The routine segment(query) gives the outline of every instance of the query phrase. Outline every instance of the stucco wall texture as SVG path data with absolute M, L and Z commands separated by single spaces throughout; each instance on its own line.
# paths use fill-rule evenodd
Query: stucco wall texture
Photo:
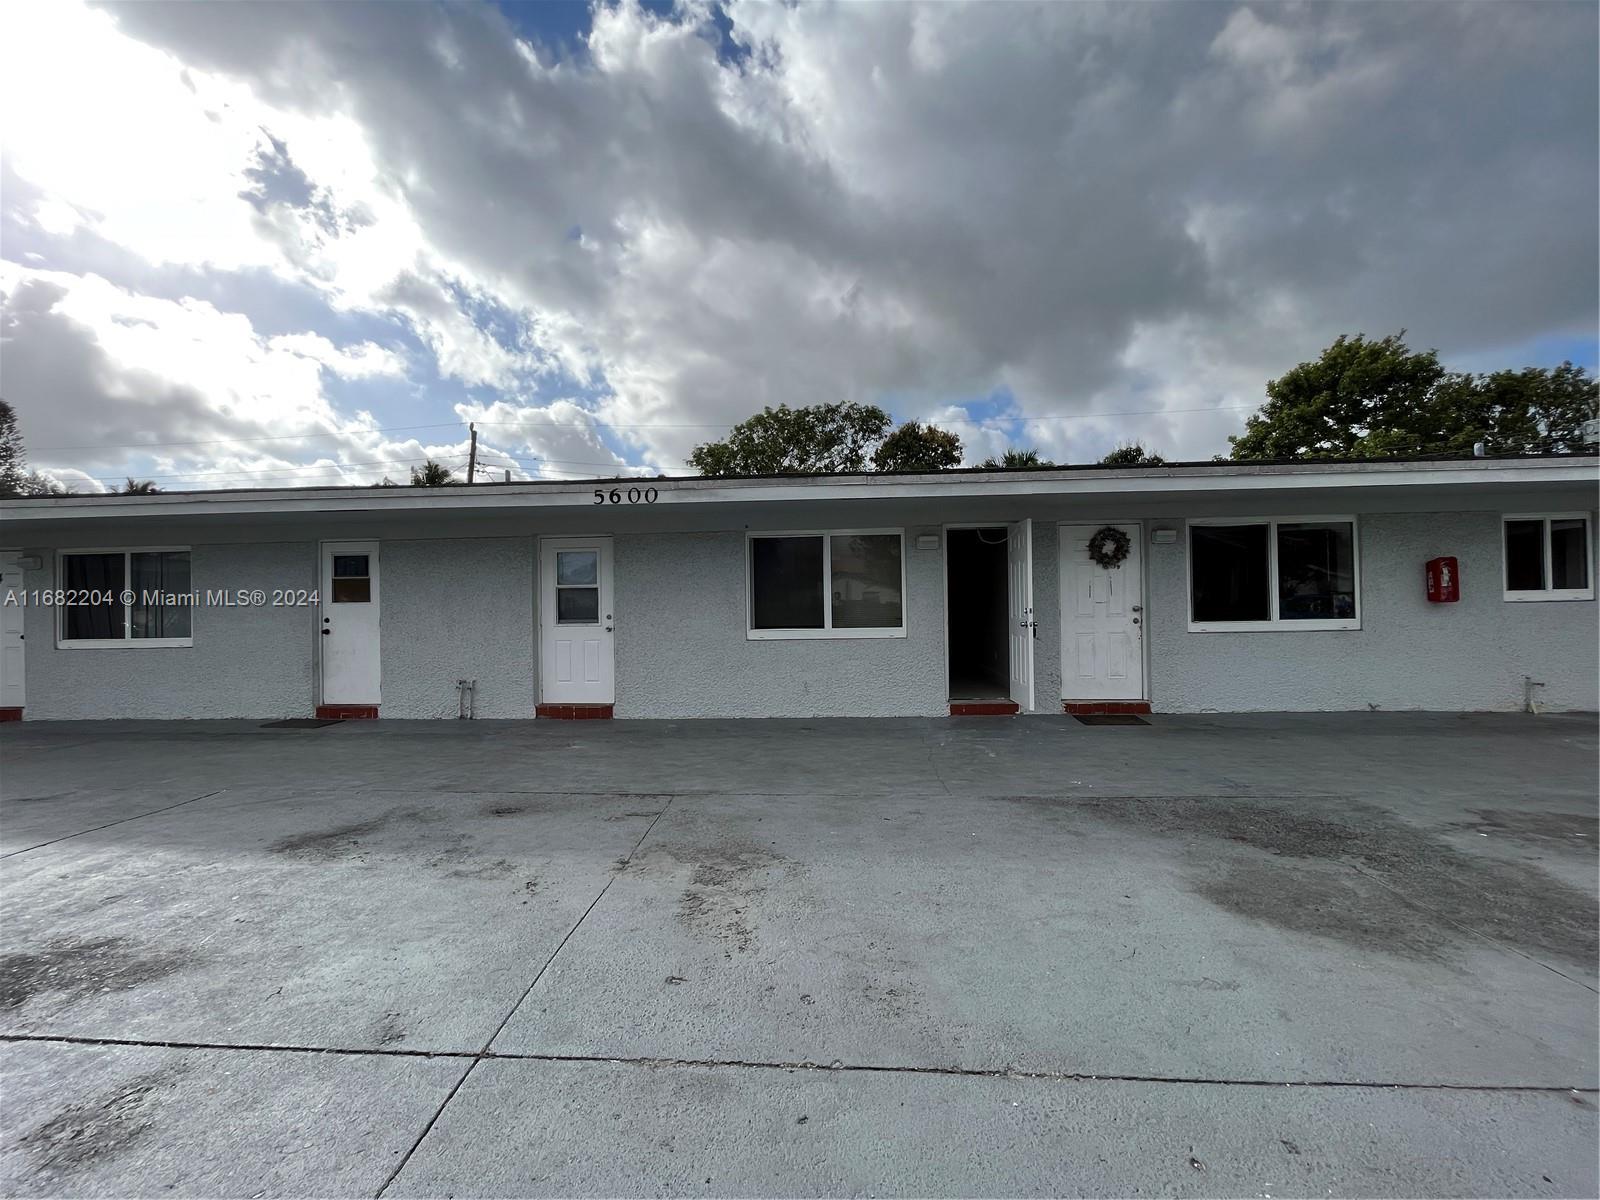
M 192 613 L 193 645 L 185 647 L 120 646 L 61 649 L 55 644 L 56 609 L 30 608 L 26 620 L 26 718 L 48 720 L 139 718 L 280 718 L 311 715 L 314 704 L 314 644 L 318 614 L 314 607 L 199 607 Z M 315 589 L 318 551 L 315 543 L 276 542 L 191 546 L 191 584 L 196 589 Z M 55 587 L 55 553 L 41 550 L 45 569 L 28 574 L 27 587 Z
M 1181 530 L 1177 544 L 1149 545 L 1150 689 L 1157 712 L 1409 709 L 1444 711 L 1515 710 L 1524 706 L 1523 676 L 1544 681 L 1535 698 L 1550 709 L 1593 710 L 1600 706 L 1600 642 L 1595 601 L 1509 603 L 1503 600 L 1500 513 L 1454 513 L 1360 516 L 1361 629 L 1355 631 L 1191 633 L 1187 630 L 1186 524 L 1182 518 L 1146 523 Z M 1445 554 L 1458 558 L 1463 599 L 1453 604 L 1430 604 L 1424 595 L 1424 562 Z
M 458 679 L 476 679 L 475 715 L 480 718 L 532 718 L 536 685 L 534 609 L 534 538 L 517 538 L 386 540 L 381 543 L 381 592 L 380 637 L 382 668 L 380 716 L 396 718 L 456 718 L 459 711 Z
M 766 717 L 936 715 L 948 713 L 944 661 L 942 550 L 915 549 L 916 534 L 937 529 L 906 529 L 907 635 L 903 638 L 865 639 L 749 640 L 746 635 L 745 537 L 742 532 L 618 536 L 615 543 L 617 717 Z
M 1185 518 L 1145 519 L 1150 698 L 1157 712 L 1393 709 L 1512 710 L 1522 707 L 1524 675 L 1543 682 L 1534 697 L 1549 709 L 1600 709 L 1600 609 L 1594 601 L 1509 603 L 1502 599 L 1499 512 L 1360 516 L 1362 629 L 1353 631 L 1188 632 Z M 746 636 L 744 532 L 620 534 L 615 538 L 616 716 L 653 718 L 943 715 L 946 711 L 943 530 L 928 524 L 906 527 L 907 637 L 888 639 L 749 640 Z M 535 536 L 382 541 L 382 716 L 451 719 L 457 714 L 456 679 L 476 678 L 478 717 L 529 718 L 538 692 Z M 316 698 L 316 609 L 269 608 L 197 609 L 192 647 L 57 648 L 52 609 L 31 608 L 26 618 L 28 719 L 281 717 L 310 715 Z M 192 546 L 192 581 L 198 589 L 316 587 L 317 543 L 295 541 Z M 1060 680 L 1057 521 L 1035 519 L 1036 710 L 1059 712 Z M 1463 599 L 1455 605 L 1428 605 L 1423 592 L 1423 563 L 1445 553 L 1459 559 Z M 53 587 L 54 553 L 44 549 L 45 569 L 29 574 L 28 587 Z M 1176 544 L 1150 544 L 1150 528 L 1177 528 Z M 940 534 L 939 550 L 917 550 L 917 534 Z

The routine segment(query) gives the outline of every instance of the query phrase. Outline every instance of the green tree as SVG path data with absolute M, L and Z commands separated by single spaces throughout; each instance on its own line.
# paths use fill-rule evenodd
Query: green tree
M 985 469 L 1038 467 L 1045 468 L 1059 465 L 1042 457 L 1037 449 L 1019 449 L 1014 447 L 1006 449 L 999 459 L 991 456 L 980 465 Z
M 1405 344 L 1403 332 L 1370 342 L 1361 335 L 1339 337 L 1316 361 L 1301 363 L 1267 386 L 1267 403 L 1247 420 L 1245 433 L 1230 439 L 1234 460 L 1345 458 L 1470 454 L 1475 443 L 1483 441 L 1491 453 L 1571 452 L 1585 448 L 1584 423 L 1593 417 L 1600 389 L 1585 370 L 1568 362 L 1554 369 L 1537 368 L 1480 375 L 1446 372 L 1434 351 L 1414 352 Z
M 935 472 L 953 468 L 961 464 L 962 444 L 955 433 L 911 420 L 896 429 L 875 450 L 872 457 L 873 469 L 882 472 L 917 473 Z
M 869 450 L 886 436 L 891 424 L 889 416 L 877 406 L 843 402 L 792 408 L 785 405 L 766 409 L 735 426 L 724 440 L 697 445 L 688 457 L 688 465 L 704 476 L 799 474 L 861 471 L 865 467 Z
M 40 497 L 72 494 L 74 489 L 36 471 L 31 471 L 23 479 L 18 495 L 22 497 Z
M 0 496 L 12 497 L 24 494 L 24 488 L 28 473 L 22 437 L 13 407 L 6 400 L 0 399 Z
M 1135 442 L 1127 445 L 1120 446 L 1109 453 L 1101 460 L 1101 465 L 1111 467 L 1119 467 L 1149 465 L 1162 465 L 1165 461 L 1162 456 L 1145 450 L 1140 442 Z
M 136 495 L 144 495 L 157 494 L 159 490 L 153 481 L 149 480 L 140 481 L 128 476 L 125 485 L 121 490 L 123 494 Z
M 0 497 L 37 497 L 70 494 L 70 488 L 37 472 L 28 470 L 23 440 L 13 407 L 7 402 L 0 398 Z
M 416 487 L 437 487 L 449 485 L 455 482 L 449 468 L 429 458 L 422 468 L 412 467 L 410 474 L 410 485 Z

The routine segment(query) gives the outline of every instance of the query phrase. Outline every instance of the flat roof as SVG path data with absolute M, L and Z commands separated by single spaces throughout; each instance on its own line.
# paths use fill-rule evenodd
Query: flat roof
M 152 494 L 88 493 L 0 500 L 0 516 L 7 524 L 26 525 L 33 519 L 59 520 L 74 517 L 169 517 L 232 514 L 578 507 L 606 503 L 614 489 L 627 501 L 633 488 L 686 503 L 922 498 L 980 496 L 1174 494 L 1237 491 L 1382 487 L 1475 486 L 1600 482 L 1600 456 L 1580 454 L 1501 457 L 1253 462 L 1216 461 L 1118 467 L 1098 465 L 1008 468 L 968 468 L 917 474 L 871 472 L 764 476 L 646 476 L 474 483 L 433 487 L 367 485 L 167 491 Z

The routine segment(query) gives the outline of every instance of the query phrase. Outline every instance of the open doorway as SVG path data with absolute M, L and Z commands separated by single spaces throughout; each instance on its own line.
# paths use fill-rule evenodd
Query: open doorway
M 1008 529 L 1004 526 L 947 529 L 946 542 L 949 697 L 953 700 L 1005 700 L 1010 694 L 1010 656 L 1008 602 Z

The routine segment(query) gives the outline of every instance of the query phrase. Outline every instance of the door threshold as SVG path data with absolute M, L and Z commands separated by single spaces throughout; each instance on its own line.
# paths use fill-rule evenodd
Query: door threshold
M 1076 716 L 1105 715 L 1150 715 L 1152 711 L 1150 702 L 1146 700 L 1063 700 L 1063 710 L 1066 714 Z
M 315 706 L 315 719 L 338 721 L 354 719 L 377 719 L 379 714 L 377 705 L 346 704 L 323 704 Z
M 536 717 L 546 719 L 584 720 L 589 719 L 612 719 L 614 714 L 614 704 L 543 703 L 536 705 Z
M 978 700 L 964 700 L 950 699 L 949 704 L 950 716 L 1008 716 L 1017 715 L 1020 711 L 1020 707 L 1014 700 L 1000 700 L 991 698 Z

